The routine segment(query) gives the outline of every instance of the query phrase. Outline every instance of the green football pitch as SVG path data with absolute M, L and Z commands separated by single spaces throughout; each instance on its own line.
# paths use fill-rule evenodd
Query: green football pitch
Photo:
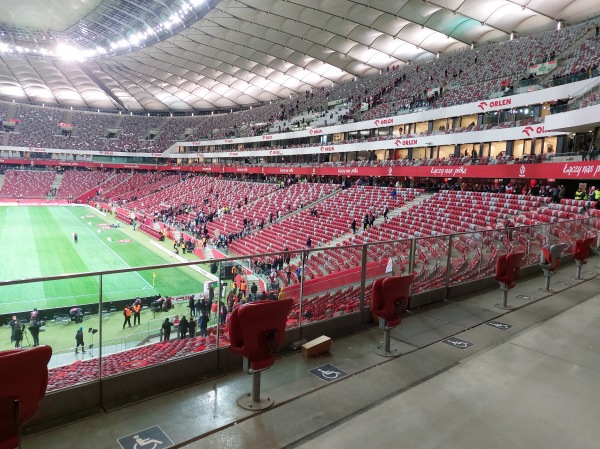
M 126 225 L 119 228 L 111 228 L 106 225 L 116 221 L 110 217 L 104 217 L 90 208 L 77 206 L 53 207 L 7 207 L 0 207 L 0 280 L 4 281 L 76 273 L 165 264 L 175 262 L 168 255 L 150 245 L 150 238 Z M 0 313 L 27 311 L 33 308 L 44 309 L 98 303 L 100 279 L 98 275 L 80 278 L 19 284 L 0 287 Z M 105 302 L 160 294 L 172 296 L 201 292 L 206 278 L 187 267 L 175 267 L 102 276 L 102 297 Z M 73 233 L 78 233 L 78 243 L 73 240 Z M 194 255 L 188 260 L 198 260 Z

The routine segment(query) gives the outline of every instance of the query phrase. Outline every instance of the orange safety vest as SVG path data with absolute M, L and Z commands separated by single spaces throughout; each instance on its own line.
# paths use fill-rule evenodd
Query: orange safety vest
M 131 309 L 129 307 L 125 307 L 124 309 L 124 313 L 126 317 L 127 317 L 131 316 Z
M 244 292 L 246 292 L 247 288 L 247 285 L 245 281 L 242 281 L 240 284 L 240 290 Z
M 141 307 L 138 303 L 137 305 L 134 305 L 133 310 L 135 314 L 136 314 L 140 313 Z

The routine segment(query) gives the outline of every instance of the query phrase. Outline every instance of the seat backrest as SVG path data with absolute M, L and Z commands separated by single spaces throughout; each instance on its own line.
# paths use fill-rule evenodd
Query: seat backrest
M 507 254 L 504 254 L 499 256 L 496 262 L 495 275 L 495 279 L 500 282 L 506 282 L 504 279 L 506 278 L 507 272 Z
M 580 260 L 584 262 L 590 256 L 591 248 L 595 241 L 595 237 L 589 237 L 584 239 L 579 239 L 576 241 L 573 256 L 574 260 Z
M 563 251 L 568 245 L 563 243 L 551 245 L 542 248 L 541 259 L 541 264 L 542 268 L 547 270 L 554 271 L 558 268 L 561 256 Z
M 230 350 L 248 358 L 252 370 L 265 369 L 274 363 L 272 352 L 282 343 L 285 333 L 285 327 L 288 315 L 293 305 L 292 298 L 278 301 L 263 300 L 246 304 L 237 308 L 232 312 L 229 325 Z
M 0 352 L 0 371 L 1 375 L 0 390 L 0 448 L 6 442 L 19 442 L 19 427 L 30 420 L 38 409 L 39 402 L 45 395 L 48 379 L 48 371 L 47 366 L 53 351 L 50 346 L 39 346 L 31 349 L 19 349 Z M 15 401 L 19 401 L 19 408 L 15 407 Z
M 515 252 L 507 255 L 506 260 L 507 283 L 514 286 L 514 282 L 518 277 L 521 265 L 521 262 L 525 255 L 525 252 Z
M 410 288 L 414 277 L 412 274 L 406 276 L 390 277 L 376 280 L 373 285 L 372 313 L 376 316 L 385 320 L 387 326 L 395 326 L 399 324 L 401 320 L 403 312 L 407 309 L 410 292 Z

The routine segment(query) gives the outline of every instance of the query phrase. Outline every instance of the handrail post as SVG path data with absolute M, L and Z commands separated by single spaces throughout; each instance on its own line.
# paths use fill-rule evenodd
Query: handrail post
M 367 244 L 362 245 L 362 257 L 361 264 L 362 262 L 361 273 L 360 298 L 360 307 L 363 324 L 365 324 L 368 322 L 368 318 L 367 314 L 365 310 L 365 302 L 366 280 L 367 254 Z
M 453 235 L 449 235 L 448 246 L 448 253 L 447 257 L 446 274 L 446 292 L 445 296 L 447 300 L 449 295 L 450 281 L 450 272 L 452 265 L 452 249 Z
M 299 299 L 298 298 L 299 304 L 299 319 L 300 335 L 300 339 L 304 338 L 303 337 L 302 313 L 303 309 L 303 288 L 305 277 L 305 261 L 308 256 L 308 252 L 301 252 L 301 273 Z

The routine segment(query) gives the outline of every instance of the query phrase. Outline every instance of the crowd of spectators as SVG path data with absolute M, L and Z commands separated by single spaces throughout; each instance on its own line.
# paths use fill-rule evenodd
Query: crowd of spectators
M 312 126 L 327 126 L 354 120 L 363 120 L 388 116 L 420 108 L 444 107 L 478 100 L 502 89 L 529 74 L 529 65 L 555 57 L 564 62 L 553 76 L 557 79 L 568 75 L 594 72 L 599 62 L 598 37 L 592 36 L 594 25 L 587 22 L 559 30 L 441 55 L 437 58 L 412 62 L 402 67 L 393 66 L 377 75 L 372 75 L 329 88 L 314 89 L 290 98 L 241 111 L 186 117 L 147 116 L 97 113 L 24 105 L 0 104 L 0 113 L 5 121 L 12 120 L 15 124 L 8 141 L 8 145 L 17 146 L 87 150 L 161 153 L 178 141 L 210 140 L 282 132 Z M 339 101 L 348 106 L 342 112 L 329 110 L 328 102 Z M 580 46 L 575 50 L 571 49 L 580 39 Z

